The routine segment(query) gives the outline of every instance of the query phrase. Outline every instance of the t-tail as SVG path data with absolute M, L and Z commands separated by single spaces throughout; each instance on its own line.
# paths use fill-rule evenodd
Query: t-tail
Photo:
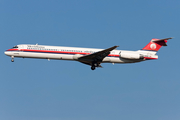
M 144 59 L 145 60 L 158 59 L 158 55 L 156 55 L 157 51 L 163 46 L 167 46 L 167 41 L 170 39 L 172 39 L 172 36 L 171 38 L 157 39 L 155 39 L 155 38 L 150 41 L 143 49 L 137 51 L 141 53 Z
M 141 50 L 155 51 L 156 52 L 163 46 L 167 46 L 166 42 L 167 44 L 167 40 L 172 39 L 172 37 L 168 38 L 160 39 L 153 39 Z

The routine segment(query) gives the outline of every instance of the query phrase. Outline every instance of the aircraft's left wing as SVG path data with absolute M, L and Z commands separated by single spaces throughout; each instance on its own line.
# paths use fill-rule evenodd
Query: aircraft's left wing
M 120 46 L 113 46 L 113 47 L 100 51 L 95 53 L 80 57 L 79 59 L 78 57 L 78 61 L 79 61 L 85 64 L 92 65 L 93 63 L 97 63 L 98 65 L 97 67 L 101 67 L 99 64 L 101 63 L 104 58 L 110 54 L 110 51 L 114 50 L 116 48 Z

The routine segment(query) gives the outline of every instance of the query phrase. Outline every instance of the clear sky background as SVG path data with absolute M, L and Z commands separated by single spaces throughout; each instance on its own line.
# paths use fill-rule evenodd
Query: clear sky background
M 3 120 L 180 120 L 180 46 L 180 0 L 28 0 L 0 0 L 0 59 L 0 119 Z M 18 44 L 35 44 L 79 47 L 100 48 L 104 49 L 117 45 L 121 46 L 117 49 L 128 50 L 137 50 L 143 48 L 153 38 L 164 38 L 168 37 L 175 37 L 168 41 L 168 47 L 162 47 L 158 53 L 160 59 L 131 64 L 102 64 L 103 68 L 98 68 L 93 72 L 89 66 L 74 61 L 46 60 L 38 59 L 16 58 L 14 63 L 10 62 L 11 58 L 4 55 L 4 51 Z

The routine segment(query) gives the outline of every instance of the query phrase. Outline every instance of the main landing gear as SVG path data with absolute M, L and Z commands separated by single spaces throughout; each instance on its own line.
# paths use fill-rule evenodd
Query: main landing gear
M 97 68 L 95 67 L 99 67 L 99 64 L 97 63 L 92 63 L 91 70 L 95 70 Z
M 95 70 L 96 67 L 93 65 L 92 67 L 91 65 L 91 70 Z

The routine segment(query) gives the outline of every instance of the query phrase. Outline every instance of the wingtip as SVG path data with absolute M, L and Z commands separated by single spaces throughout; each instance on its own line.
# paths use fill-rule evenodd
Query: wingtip
M 115 46 L 114 45 L 115 49 L 120 46 Z

